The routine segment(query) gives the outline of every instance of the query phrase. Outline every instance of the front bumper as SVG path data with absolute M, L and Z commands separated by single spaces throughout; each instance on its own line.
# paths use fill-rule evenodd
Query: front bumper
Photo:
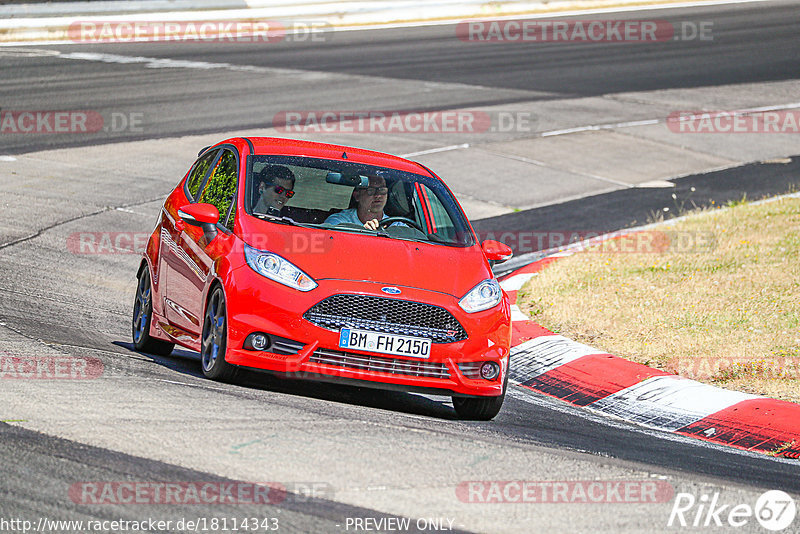
M 274 284 L 260 284 L 261 288 L 244 299 L 229 298 L 229 336 L 226 360 L 234 365 L 281 374 L 291 378 L 353 383 L 370 387 L 461 396 L 500 396 L 503 391 L 503 381 L 508 369 L 511 322 L 507 297 L 495 308 L 474 314 L 467 314 L 458 307 L 457 300 L 450 295 L 411 288 L 403 288 L 403 300 L 416 301 L 443 307 L 456 317 L 467 332 L 466 340 L 448 343 L 432 343 L 430 357 L 423 359 L 343 349 L 338 347 L 339 333 L 313 324 L 301 317 L 311 306 L 333 294 L 353 294 L 387 297 L 379 291 L 380 283 L 323 280 L 317 289 L 305 294 Z M 256 351 L 243 349 L 244 339 L 253 332 L 261 332 L 295 341 L 296 350 L 276 350 Z M 502 370 L 497 378 L 489 380 L 474 377 L 474 373 L 464 372 L 459 363 L 495 361 Z

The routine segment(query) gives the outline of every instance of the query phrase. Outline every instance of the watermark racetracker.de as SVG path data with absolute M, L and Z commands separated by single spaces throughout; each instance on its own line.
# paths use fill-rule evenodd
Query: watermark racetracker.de
M 324 482 L 254 482 L 232 481 L 228 482 L 212 481 L 83 481 L 74 483 L 69 487 L 68 494 L 71 501 L 77 504 L 94 505 L 275 505 L 291 502 L 306 502 L 316 499 L 332 499 L 335 495 L 335 489 L 331 484 Z
M 68 38 L 74 43 L 110 43 L 165 42 L 243 43 L 318 42 L 325 42 L 331 34 L 332 26 L 325 21 L 297 21 L 287 22 L 263 20 L 247 20 L 159 21 L 155 20 L 139 21 L 100 21 L 85 20 L 72 22 L 68 29 Z
M 51 134 L 96 134 L 101 132 L 110 133 L 126 132 L 131 133 L 142 133 L 144 129 L 144 112 L 126 112 L 114 111 L 104 114 L 96 110 L 8 110 L 0 109 L 0 135 Z
M 774 353 L 765 357 L 740 356 L 678 358 L 670 361 L 666 366 L 667 370 L 692 379 L 723 380 L 738 378 L 744 378 L 774 380 L 795 380 L 800 379 L 800 358 L 795 356 Z
M 26 380 L 31 379 L 54 380 L 76 380 L 95 379 L 101 377 L 104 372 L 104 365 L 100 359 L 89 357 L 59 356 L 22 356 L 1 352 L 0 357 L 0 380 Z
M 85 232 L 73 232 L 67 237 L 66 244 L 67 250 L 73 255 L 128 255 L 133 254 L 140 255 L 146 251 L 147 244 L 151 236 L 150 232 L 122 231 L 101 231 Z M 244 242 L 253 247 L 263 250 L 268 250 L 281 254 L 295 255 L 300 254 L 323 254 L 329 251 L 332 246 L 331 240 L 323 234 L 315 234 L 307 235 L 303 234 L 287 233 L 267 235 L 254 233 L 244 236 L 244 241 L 237 241 L 235 245 L 243 248 Z
M 272 125 L 278 132 L 290 134 L 324 133 L 415 134 L 449 133 L 456 134 L 477 134 L 491 132 L 529 133 L 534 131 L 535 118 L 532 112 L 524 112 L 469 110 L 287 110 L 278 112 L 273 116 Z
M 478 241 L 493 240 L 501 241 L 512 248 L 516 254 L 567 248 L 602 253 L 660 254 L 673 253 L 700 253 L 712 251 L 716 245 L 716 235 L 712 232 L 686 231 L 661 231 L 653 230 L 632 232 L 621 235 L 607 234 L 599 230 L 535 230 L 531 231 L 477 231 Z M 74 255 L 139 254 L 145 252 L 151 234 L 146 232 L 124 231 L 83 231 L 70 234 L 66 241 L 67 250 Z M 244 241 L 256 248 L 283 254 L 323 254 L 329 251 L 332 245 L 330 240 L 323 234 L 251 234 L 244 237 Z
M 657 43 L 676 41 L 712 41 L 713 21 L 696 22 L 692 21 L 684 21 L 675 23 L 663 20 L 544 20 L 530 19 L 528 20 L 476 20 L 464 21 L 456 25 L 456 36 L 463 41 L 473 43 Z
M 508 245 L 516 255 L 547 250 L 562 250 L 568 247 L 572 250 L 599 253 L 645 254 L 690 253 L 702 253 L 712 251 L 716 246 L 716 237 L 714 232 L 645 230 L 625 233 L 606 233 L 600 230 L 549 230 L 543 229 L 528 231 L 477 231 L 479 241 L 496 240 Z
M 543 504 L 569 503 L 576 504 L 630 504 L 663 503 L 669 502 L 674 494 L 674 488 L 669 482 L 658 480 L 586 480 L 552 481 L 500 480 L 461 481 L 456 488 L 456 496 L 461 502 L 475 504 L 499 504 L 503 503 L 526 504 L 538 503 Z
M 800 133 L 800 110 L 790 110 L 769 110 L 687 111 L 675 111 L 667 117 L 666 123 L 670 131 L 674 133 L 717 134 L 796 134 Z

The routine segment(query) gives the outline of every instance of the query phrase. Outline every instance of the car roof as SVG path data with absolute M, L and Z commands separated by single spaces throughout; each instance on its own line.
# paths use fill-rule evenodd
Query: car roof
M 240 137 L 227 140 L 218 144 L 234 142 L 243 139 L 249 140 L 253 144 L 255 155 L 279 155 L 302 156 L 353 162 L 385 167 L 438 178 L 421 164 L 396 156 L 376 151 L 349 146 L 286 138 L 268 137 Z

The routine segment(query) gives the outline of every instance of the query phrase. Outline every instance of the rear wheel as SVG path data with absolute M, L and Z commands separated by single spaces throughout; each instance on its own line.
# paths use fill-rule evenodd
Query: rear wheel
M 455 410 L 461 419 L 487 421 L 493 419 L 499 412 L 503 404 L 508 385 L 508 377 L 509 373 L 507 368 L 501 395 L 496 397 L 485 397 L 481 398 L 469 397 L 452 397 Z
M 223 290 L 219 285 L 213 289 L 207 305 L 204 320 L 201 341 L 201 358 L 203 374 L 208 378 L 220 381 L 232 381 L 236 372 L 236 367 L 225 361 L 227 334 L 227 324 L 225 298 Z
M 133 308 L 132 327 L 132 337 L 134 346 L 137 351 L 166 356 L 170 354 L 174 348 L 174 343 L 156 339 L 149 335 L 152 318 L 152 289 L 149 269 L 146 265 L 140 272 Z

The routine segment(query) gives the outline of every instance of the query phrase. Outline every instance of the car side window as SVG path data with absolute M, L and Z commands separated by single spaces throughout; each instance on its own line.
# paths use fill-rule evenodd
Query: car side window
M 210 166 L 213 162 L 217 152 L 216 150 L 210 150 L 205 155 L 198 159 L 188 179 L 187 178 L 186 189 L 187 195 L 190 200 L 196 200 L 198 192 L 208 171 Z
M 202 203 L 208 203 L 214 205 L 218 209 L 220 216 L 220 223 L 230 229 L 232 226 L 233 217 L 227 218 L 228 211 L 235 198 L 237 186 L 238 170 L 238 161 L 235 154 L 230 150 L 224 149 L 213 172 L 201 194 L 199 201 Z

